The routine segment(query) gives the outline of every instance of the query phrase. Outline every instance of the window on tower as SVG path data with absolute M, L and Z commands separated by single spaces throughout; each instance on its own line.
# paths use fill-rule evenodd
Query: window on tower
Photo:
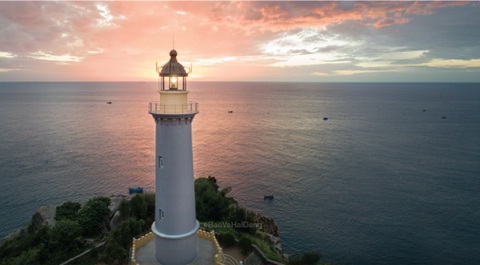
M 160 221 L 162 219 L 164 219 L 164 211 L 161 209 L 159 209 L 159 217 Z

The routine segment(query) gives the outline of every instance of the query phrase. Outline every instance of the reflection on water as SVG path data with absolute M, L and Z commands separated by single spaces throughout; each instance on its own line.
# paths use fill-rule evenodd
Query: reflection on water
M 479 107 L 480 92 L 464 84 L 308 84 L 267 83 L 190 83 L 190 99 L 198 101 L 200 110 L 192 124 L 195 177 L 214 175 L 222 186 L 233 186 L 232 195 L 243 205 L 275 218 L 280 228 L 284 249 L 290 253 L 320 249 L 326 258 L 343 264 L 386 263 L 459 264 L 480 262 L 477 252 L 480 238 L 480 198 L 478 173 L 480 169 Z M 0 237 L 28 221 L 38 207 L 45 204 L 60 204 L 67 200 L 84 201 L 95 195 L 127 194 L 127 187 L 143 186 L 148 190 L 154 190 L 154 120 L 147 112 L 148 102 L 158 100 L 157 83 L 1 83 L 0 88 L 0 217 Z M 275 194 L 275 200 L 263 201 L 264 194 Z

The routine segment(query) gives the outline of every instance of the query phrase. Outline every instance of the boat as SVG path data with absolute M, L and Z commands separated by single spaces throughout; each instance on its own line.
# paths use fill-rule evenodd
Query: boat
M 135 193 L 143 193 L 143 189 L 144 191 L 143 187 L 139 187 L 141 186 L 134 188 L 129 188 L 129 192 L 130 194 Z
M 264 200 L 268 200 L 266 199 L 271 200 L 275 197 L 274 196 L 270 194 L 271 195 L 264 195 Z

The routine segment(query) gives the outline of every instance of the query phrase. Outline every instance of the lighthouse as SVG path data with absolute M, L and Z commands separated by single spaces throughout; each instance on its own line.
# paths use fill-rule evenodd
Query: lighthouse
M 159 78 L 158 83 L 159 101 L 149 103 L 149 113 L 153 116 L 156 125 L 155 180 L 156 187 L 155 204 L 155 220 L 152 226 L 152 231 L 155 235 L 155 258 L 161 265 L 185 265 L 193 261 L 197 255 L 197 240 L 196 233 L 199 228 L 199 223 L 196 219 L 195 204 L 192 141 L 192 131 L 191 127 L 193 119 L 198 112 L 198 103 L 188 100 L 188 92 L 186 79 L 191 69 L 186 70 L 177 60 L 177 50 L 170 50 L 170 61 L 161 67 L 156 67 Z

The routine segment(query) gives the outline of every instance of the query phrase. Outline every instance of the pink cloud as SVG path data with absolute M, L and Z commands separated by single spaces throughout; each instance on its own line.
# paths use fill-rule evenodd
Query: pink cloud
M 38 67 L 38 71 L 49 71 L 45 67 L 45 58 L 50 59 L 52 64 L 62 64 L 62 69 L 82 73 L 82 79 L 92 75 L 99 79 L 103 75 L 109 75 L 111 79 L 132 75 L 157 60 L 168 60 L 168 52 L 173 46 L 172 39 L 175 35 L 175 46 L 179 51 L 179 59 L 186 61 L 193 61 L 197 59 L 233 56 L 251 56 L 259 53 L 258 47 L 263 43 L 277 38 L 282 34 L 294 34 L 305 28 L 322 28 L 349 22 L 353 22 L 373 29 L 409 23 L 413 16 L 430 15 L 440 8 L 458 5 L 464 5 L 468 2 L 389 2 L 326 2 L 322 1 L 306 2 L 258 2 L 254 1 L 238 2 L 174 2 L 127 2 L 123 1 L 93 2 L 58 2 L 0 2 L 0 52 L 8 52 L 16 56 L 2 59 L 12 62 L 11 68 L 16 69 L 28 62 L 32 67 Z M 241 69 L 254 69 L 248 62 L 241 62 Z M 42 63 L 35 66 L 35 61 L 44 59 Z

